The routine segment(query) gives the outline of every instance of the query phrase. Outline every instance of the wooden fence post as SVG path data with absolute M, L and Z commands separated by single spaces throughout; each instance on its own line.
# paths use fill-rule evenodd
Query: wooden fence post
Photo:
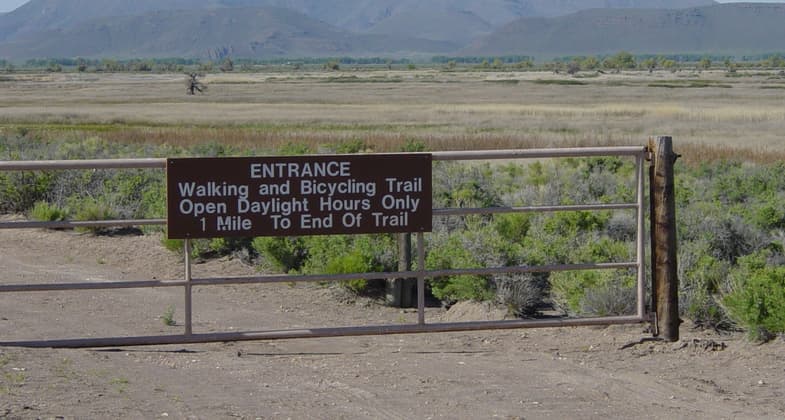
M 657 329 L 654 333 L 669 341 L 678 341 L 680 323 L 678 303 L 677 250 L 675 203 L 675 187 L 674 164 L 678 156 L 673 151 L 672 137 L 658 137 L 649 140 L 649 148 L 652 154 L 653 175 L 651 181 L 651 188 L 652 212 L 651 216 L 652 230 L 652 263 L 653 283 L 652 290 L 657 320 Z
M 387 281 L 387 301 L 390 306 L 399 307 L 412 307 L 416 306 L 417 300 L 416 290 L 417 284 L 417 279 L 402 279 L 393 279 Z M 398 271 L 411 271 L 412 267 L 412 258 L 411 233 L 402 233 L 398 235 Z

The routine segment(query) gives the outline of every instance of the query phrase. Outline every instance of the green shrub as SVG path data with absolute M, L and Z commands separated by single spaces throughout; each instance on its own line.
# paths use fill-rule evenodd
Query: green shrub
M 294 270 L 299 270 L 304 263 L 308 255 L 303 238 L 287 237 L 258 237 L 253 239 L 252 244 L 252 248 L 272 266 L 271 268 L 281 271 L 285 273 Z
M 723 302 L 732 317 L 744 327 L 753 340 L 764 341 L 770 339 L 776 334 L 785 332 L 785 267 L 775 267 L 767 265 L 768 252 L 762 252 L 740 258 L 738 268 L 732 272 L 733 290 L 723 298 Z
M 561 272 L 551 274 L 550 279 L 553 301 L 566 313 L 602 316 L 628 314 L 635 309 L 635 276 L 629 272 L 617 270 Z
M 355 249 L 347 254 L 336 256 L 332 258 L 327 262 L 326 267 L 325 274 L 346 274 L 372 272 L 377 268 L 374 264 L 372 257 L 363 254 L 361 250 Z M 344 287 L 356 294 L 363 294 L 368 292 L 369 281 L 366 279 L 355 279 L 342 282 Z
M 609 284 L 605 284 L 592 288 L 586 290 L 580 305 L 580 313 L 596 316 L 614 316 L 629 315 L 634 313 L 637 292 L 636 288 L 625 285 L 626 281 L 622 279 Z
M 525 237 L 526 237 L 531 226 L 532 214 L 522 213 L 513 213 L 509 214 L 503 214 L 495 215 L 493 219 L 494 227 L 500 236 L 506 241 L 513 243 L 522 243 Z
M 216 257 L 228 254 L 230 250 L 234 250 L 238 247 L 231 246 L 227 244 L 235 239 L 213 238 L 211 239 L 192 239 L 190 244 L 191 250 L 190 256 L 196 259 Z M 184 240 L 180 239 L 167 239 L 165 231 L 161 241 L 162 245 L 168 250 L 182 255 L 184 251 Z
M 446 239 L 434 238 L 426 260 L 426 268 L 431 269 L 460 269 L 490 267 L 506 265 L 510 259 L 509 250 L 505 250 L 494 229 L 487 229 L 462 232 L 446 236 Z M 485 301 L 493 299 L 495 295 L 492 282 L 489 276 L 467 275 L 458 275 L 432 279 L 430 285 L 432 294 L 437 298 L 447 303 L 465 300 Z
M 277 154 L 284 156 L 295 156 L 311 154 L 314 152 L 307 144 L 301 143 L 292 142 L 288 142 L 278 147 Z
M 16 172 L 0 173 L 0 212 L 12 212 L 16 213 L 25 212 L 32 208 L 36 202 L 47 200 L 51 194 L 56 176 L 52 173 L 48 172 L 32 171 L 34 172 Z
M 67 220 L 68 214 L 68 210 L 48 203 L 43 201 L 40 201 L 35 203 L 30 212 L 30 216 L 33 220 L 50 222 Z
M 426 144 L 422 141 L 417 139 L 411 138 L 407 138 L 403 145 L 401 147 L 400 151 L 403 152 L 411 153 L 426 152 L 428 149 Z
M 71 207 L 75 209 L 74 216 L 74 220 L 79 221 L 96 221 L 111 220 L 116 218 L 116 215 L 113 209 L 107 203 L 91 198 L 80 200 L 72 200 Z M 80 231 L 88 231 L 97 234 L 106 233 L 109 229 L 107 228 L 92 227 L 88 228 L 79 228 Z
M 168 239 L 165 233 L 161 240 L 162 245 L 168 250 L 172 252 L 182 253 L 184 250 L 184 241 L 180 239 Z
M 685 244 L 679 251 L 680 274 L 679 306 L 681 315 L 691 320 L 696 326 L 717 329 L 729 329 L 732 324 L 725 310 L 719 302 L 719 296 L 728 291 L 726 279 L 731 266 L 729 262 L 717 259 L 707 253 L 708 244 L 691 242 Z
M 175 310 L 175 306 L 173 305 L 169 305 L 164 312 L 160 317 L 164 325 L 169 326 L 174 326 L 176 325 L 176 321 L 174 318 Z
M 312 236 L 303 238 L 303 248 L 307 250 L 307 258 L 302 265 L 301 272 L 308 274 L 343 274 L 367 272 L 382 272 L 394 270 L 397 266 L 396 244 L 393 235 L 335 235 L 331 236 Z M 352 292 L 359 294 L 372 294 L 380 290 L 384 280 L 375 281 L 353 280 L 348 282 L 343 282 L 342 285 Z
M 370 149 L 363 139 L 350 139 L 332 145 L 335 153 L 340 154 L 354 154 L 368 151 Z
M 498 301 L 507 307 L 510 314 L 523 317 L 536 315 L 538 310 L 543 304 L 548 286 L 548 273 L 527 273 L 515 274 L 511 273 L 493 276 L 492 280 Z

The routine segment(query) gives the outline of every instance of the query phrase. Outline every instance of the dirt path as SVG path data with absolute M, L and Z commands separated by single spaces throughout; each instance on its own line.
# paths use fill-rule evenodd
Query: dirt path
M 641 325 L 603 328 L 580 328 L 229 343 L 94 350 L 36 350 L 0 347 L 0 418 L 110 418 L 371 418 L 746 418 L 785 418 L 785 340 L 757 346 L 738 335 L 721 335 L 684 328 L 680 343 L 648 342 L 621 348 L 646 336 Z M 0 282 L 7 284 L 61 280 L 177 279 L 183 268 L 178 256 L 163 249 L 155 236 L 95 237 L 68 232 L 0 231 Z M 171 304 L 176 308 L 175 319 L 181 317 L 182 289 L 0 295 L 0 340 L 179 333 L 183 326 L 166 327 L 159 318 Z M 412 322 L 417 314 L 384 307 L 368 301 L 338 302 L 331 290 L 307 285 L 209 287 L 195 289 L 195 330 L 202 332 Z M 252 274 L 255 270 L 235 260 L 225 259 L 195 266 L 195 276 Z M 487 315 L 480 304 L 470 310 L 463 307 L 459 317 L 469 320 Z M 427 316 L 455 319 L 456 315 L 432 308 Z

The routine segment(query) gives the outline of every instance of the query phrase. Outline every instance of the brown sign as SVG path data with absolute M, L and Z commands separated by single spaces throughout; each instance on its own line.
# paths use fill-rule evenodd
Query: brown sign
M 423 232 L 432 230 L 432 212 L 431 189 L 432 160 L 430 154 L 388 154 L 384 155 L 338 155 L 328 156 L 167 159 L 167 190 L 168 238 L 175 239 L 244 236 L 286 236 L 410 232 Z

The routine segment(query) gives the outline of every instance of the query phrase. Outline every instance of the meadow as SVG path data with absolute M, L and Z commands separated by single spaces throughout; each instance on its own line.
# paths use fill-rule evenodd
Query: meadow
M 273 149 L 289 143 L 308 144 L 314 151 L 325 144 L 359 139 L 376 152 L 396 150 L 413 138 L 434 150 L 644 144 L 650 135 L 672 135 L 686 162 L 730 157 L 759 162 L 775 162 L 785 156 L 781 143 L 781 129 L 785 123 L 785 76 L 775 70 L 729 73 L 724 71 L 634 72 L 615 74 L 586 73 L 575 76 L 545 72 L 497 72 L 426 69 L 410 71 L 368 70 L 326 72 L 215 73 L 203 77 L 210 90 L 204 95 L 186 96 L 183 74 L 17 73 L 0 75 L 0 134 L 13 134 L 23 129 L 53 139 L 96 137 L 119 143 L 189 145 L 214 142 L 246 149 Z

